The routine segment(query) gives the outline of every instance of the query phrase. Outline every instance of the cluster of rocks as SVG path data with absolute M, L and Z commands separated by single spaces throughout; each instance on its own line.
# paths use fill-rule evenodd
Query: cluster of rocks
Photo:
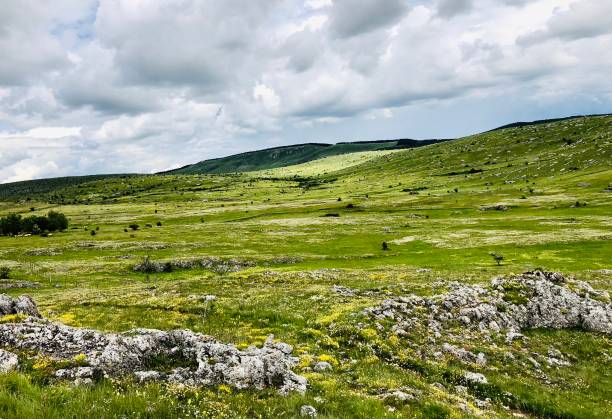
M 506 330 L 509 341 L 522 336 L 518 333 L 524 329 L 547 328 L 555 329 L 576 328 L 608 334 L 612 334 L 612 307 L 609 296 L 606 292 L 596 291 L 585 282 L 568 279 L 559 273 L 544 272 L 539 270 L 505 278 L 496 278 L 486 287 L 465 285 L 458 283 L 450 283 L 450 292 L 432 297 L 421 297 L 414 295 L 398 297 L 386 300 L 379 306 L 366 309 L 365 312 L 377 319 L 390 319 L 394 321 L 393 331 L 400 335 L 409 333 L 416 324 L 425 322 L 438 336 L 445 325 L 459 324 L 488 333 Z
M 27 288 L 35 288 L 40 286 L 40 283 L 36 282 L 28 281 L 4 281 L 0 282 L 0 289 L 6 289 Z
M 505 205 L 500 204 L 496 205 L 483 207 L 480 208 L 481 211 L 507 211 L 509 208 Z
M 32 249 L 25 252 L 26 255 L 31 256 L 55 256 L 60 254 L 63 252 L 59 249 L 55 248 L 40 248 L 36 249 Z
M 224 259 L 217 257 L 208 257 L 200 259 L 182 259 L 167 261 L 154 261 L 147 257 L 143 261 L 137 264 L 133 268 L 134 271 L 148 273 L 153 273 L 170 272 L 176 269 L 183 269 L 204 268 L 219 274 L 233 272 L 237 272 L 246 268 L 255 266 L 254 262 L 245 260 L 241 260 L 233 258 L 229 259 Z
M 28 296 L 24 295 L 14 298 L 4 294 L 0 294 L 0 316 L 13 315 L 17 314 L 27 316 L 40 318 L 41 317 L 34 301 Z
M 56 371 L 56 377 L 86 383 L 101 377 L 114 377 L 131 376 L 139 381 L 160 380 L 179 383 L 191 386 L 225 384 L 238 388 L 276 388 L 283 394 L 292 391 L 305 392 L 307 383 L 306 379 L 291 370 L 299 360 L 292 356 L 292 347 L 285 343 L 273 342 L 273 335 L 268 338 L 262 348 L 252 347 L 239 351 L 235 346 L 218 342 L 211 337 L 186 330 L 164 331 L 148 329 L 138 329 L 123 333 L 105 333 L 95 330 L 70 327 L 40 318 L 36 306 L 29 297 L 24 296 L 13 299 L 0 294 L 0 313 L 33 315 L 21 322 L 0 324 L 0 347 L 36 352 L 56 360 L 73 360 L 77 357 L 82 359 L 87 366 L 77 366 Z M 15 355 L 5 351 L 0 354 L 0 361 L 8 359 L 14 367 Z
M 374 290 L 364 291 L 343 286 L 339 285 L 332 285 L 331 291 L 342 296 L 346 297 L 367 296 L 372 296 L 379 295 L 379 292 Z

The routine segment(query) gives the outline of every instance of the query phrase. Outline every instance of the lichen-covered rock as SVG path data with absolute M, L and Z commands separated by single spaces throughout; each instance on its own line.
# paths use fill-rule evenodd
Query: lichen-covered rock
M 261 348 L 251 347 L 241 351 L 232 345 L 220 343 L 211 337 L 186 330 L 165 331 L 144 329 L 138 329 L 123 333 L 103 333 L 95 330 L 75 328 L 37 318 L 30 317 L 23 322 L 0 324 L 0 346 L 31 350 L 61 360 L 68 360 L 78 355 L 84 356 L 88 366 L 56 371 L 56 377 L 85 382 L 104 376 L 115 377 L 133 375 L 137 380 L 162 379 L 192 386 L 219 384 L 227 384 L 237 388 L 276 388 L 283 394 L 292 391 L 305 392 L 307 383 L 306 378 L 296 375 L 291 369 L 299 360 L 291 356 L 292 347 L 284 343 L 276 343 L 271 335 Z M 148 369 L 152 360 L 167 359 L 171 373 L 163 374 Z M 15 299 L 22 304 L 17 307 L 37 308 L 30 298 Z
M 329 362 L 321 361 L 319 362 L 318 362 L 313 366 L 313 370 L 316 372 L 321 372 L 330 371 L 334 368 L 332 366 Z
M 302 405 L 300 411 L 300 416 L 305 417 L 316 417 L 317 415 L 317 411 L 313 406 L 307 405 Z
M 486 384 L 489 382 L 488 381 L 484 375 L 480 373 L 477 373 L 468 371 L 463 374 L 463 378 L 469 383 L 476 384 Z
M 604 293 L 599 293 L 582 281 L 569 280 L 559 273 L 536 271 L 505 278 L 493 279 L 488 287 L 473 286 L 456 283 L 450 284 L 450 292 L 429 298 L 415 296 L 399 297 L 387 300 L 377 307 L 366 309 L 366 313 L 377 319 L 389 318 L 395 321 L 394 331 L 399 334 L 406 333 L 419 319 L 415 317 L 415 312 L 425 310 L 425 318 L 420 321 L 427 321 L 434 332 L 440 332 L 439 325 L 454 322 L 484 332 L 497 332 L 503 329 L 512 334 L 509 340 L 522 336 L 518 332 L 525 329 L 546 328 L 556 329 L 569 328 L 576 328 L 608 334 L 612 334 L 612 306 Z M 593 299 L 590 295 L 597 295 L 600 299 Z
M 0 373 L 5 373 L 16 369 L 19 364 L 19 360 L 17 355 L 7 351 L 0 349 Z
M 30 297 L 26 295 L 24 295 L 14 298 L 4 294 L 0 294 L 0 315 L 20 314 L 28 316 L 37 317 L 41 317 L 36 305 Z

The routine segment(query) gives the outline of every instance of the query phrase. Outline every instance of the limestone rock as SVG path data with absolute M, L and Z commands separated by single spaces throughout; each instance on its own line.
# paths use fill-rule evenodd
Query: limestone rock
M 464 373 L 463 378 L 469 383 L 482 384 L 486 384 L 489 382 L 488 381 L 484 375 L 480 373 L 470 372 L 469 371 Z
M 331 371 L 333 368 L 331 364 L 327 362 L 321 361 L 322 362 L 318 362 L 313 366 L 313 370 L 316 372 L 320 372 Z
M 7 351 L 0 349 L 0 373 L 6 373 L 16 369 L 19 364 L 19 361 L 17 355 Z
M 241 351 L 232 345 L 219 342 L 210 337 L 187 330 L 164 331 L 149 329 L 137 329 L 124 333 L 103 333 L 95 330 L 75 328 L 34 317 L 30 317 L 21 322 L 0 324 L 0 347 L 9 347 L 34 351 L 59 360 L 69 360 L 78 355 L 85 355 L 88 366 L 56 371 L 56 377 L 86 383 L 103 376 L 116 377 L 133 375 L 139 382 L 154 379 L 172 381 L 191 386 L 225 384 L 238 388 L 277 388 L 280 393 L 285 394 L 291 391 L 306 392 L 307 380 L 291 370 L 299 361 L 291 355 L 293 348 L 285 343 L 274 341 L 271 335 L 261 348 L 251 347 Z M 35 303 L 28 297 L 23 296 L 13 300 L 0 294 L 0 307 L 7 308 L 12 313 L 38 314 Z M 170 371 L 168 375 L 146 370 L 152 359 L 168 359 Z
M 316 417 L 317 415 L 317 411 L 313 406 L 307 405 L 302 405 L 300 411 L 300 416 L 305 417 Z
M 0 294 L 0 315 L 20 314 L 28 316 L 37 317 L 41 317 L 39 313 L 36 305 L 30 297 L 26 295 L 24 295 L 14 298 L 4 294 Z

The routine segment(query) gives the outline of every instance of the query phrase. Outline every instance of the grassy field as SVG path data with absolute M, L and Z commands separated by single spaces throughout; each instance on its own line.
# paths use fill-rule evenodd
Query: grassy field
M 392 295 L 431 294 L 438 279 L 481 284 L 496 276 L 540 268 L 577 276 L 599 289 L 612 291 L 612 117 L 591 117 L 500 130 L 415 149 L 347 154 L 282 168 L 231 175 L 165 175 L 113 177 L 32 194 L 24 192 L 0 202 L 0 216 L 14 213 L 43 215 L 52 209 L 65 213 L 72 223 L 68 230 L 48 236 L 0 237 L 0 266 L 11 267 L 11 281 L 36 281 L 39 287 L 11 288 L 1 291 L 14 296 L 26 293 L 34 298 L 45 317 L 70 325 L 122 332 L 137 327 L 167 329 L 188 328 L 243 347 L 262 344 L 269 334 L 293 345 L 302 362 L 296 371 L 310 380 L 306 395 L 279 396 L 273 391 L 240 391 L 225 387 L 192 389 L 160 384 L 137 385 L 129 381 L 104 381 L 91 387 L 75 387 L 22 371 L 0 376 L 0 417 L 296 417 L 305 403 L 316 407 L 321 417 L 461 417 L 480 414 L 468 397 L 457 392 L 454 377 L 465 368 L 487 374 L 489 387 L 468 389 L 471 395 L 491 399 L 491 407 L 481 415 L 572 418 L 607 417 L 612 409 L 612 343 L 609 336 L 575 330 L 530 330 L 527 349 L 500 343 L 481 345 L 491 362 L 486 366 L 462 365 L 451 359 L 424 359 L 417 350 L 429 337 L 416 335 L 399 338 L 382 333 L 361 311 Z M 146 256 L 158 261 L 214 256 L 251 262 L 249 267 L 235 272 L 220 273 L 199 268 L 147 275 L 131 269 Z M 545 353 L 555 347 L 574 360 L 570 366 L 545 369 L 544 376 L 524 362 L 529 353 Z M 419 398 L 403 402 L 381 398 L 381 393 L 404 387 L 419 390 Z M 331 290 L 336 284 L 365 292 L 349 298 Z M 317 359 L 332 363 L 333 371 L 314 373 L 310 367 Z M 208 305 L 190 296 L 213 294 L 219 299 Z M 490 251 L 506 257 L 500 267 L 490 256 Z M 504 360 L 503 351 L 514 351 L 517 361 Z M 511 403 L 501 397 L 506 391 L 514 395 Z M 134 222 L 140 229 L 123 231 Z

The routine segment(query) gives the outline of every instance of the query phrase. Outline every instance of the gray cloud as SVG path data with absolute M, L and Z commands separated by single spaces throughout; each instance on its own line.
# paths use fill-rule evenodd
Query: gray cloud
M 334 2 L 330 15 L 330 25 L 332 32 L 340 37 L 346 38 L 369 32 L 384 27 L 388 27 L 401 19 L 404 14 L 408 9 L 408 2 L 405 0 L 386 0 L 382 2 L 375 0 L 338 0 Z
M 440 0 L 438 6 L 437 15 L 443 18 L 451 18 L 457 15 L 465 13 L 471 11 L 474 5 L 472 0 Z
M 533 44 L 551 39 L 558 39 L 570 41 L 579 39 L 595 37 L 607 34 L 612 34 L 612 2 L 608 1 L 594 0 L 579 0 L 569 5 L 569 9 L 557 11 L 549 20 L 546 29 L 532 32 L 519 38 L 518 41 L 520 44 L 527 45 Z
M 52 9 L 42 0 L 26 0 L 2 5 L 0 19 L 0 181 L 73 174 L 162 170 L 203 159 L 257 148 L 306 141 L 376 138 L 405 136 L 456 135 L 453 126 L 481 129 L 482 117 L 468 124 L 471 113 L 493 115 L 490 104 L 495 102 L 500 121 L 508 122 L 506 103 L 513 103 L 525 120 L 525 109 L 536 109 L 533 119 L 557 112 L 609 112 L 612 101 L 611 63 L 610 3 L 587 0 L 532 0 L 424 1 L 274 0 L 254 3 L 241 0 L 141 0 L 56 0 Z M 433 124 L 439 111 L 446 115 L 445 124 Z M 470 115 L 462 107 L 470 101 Z

